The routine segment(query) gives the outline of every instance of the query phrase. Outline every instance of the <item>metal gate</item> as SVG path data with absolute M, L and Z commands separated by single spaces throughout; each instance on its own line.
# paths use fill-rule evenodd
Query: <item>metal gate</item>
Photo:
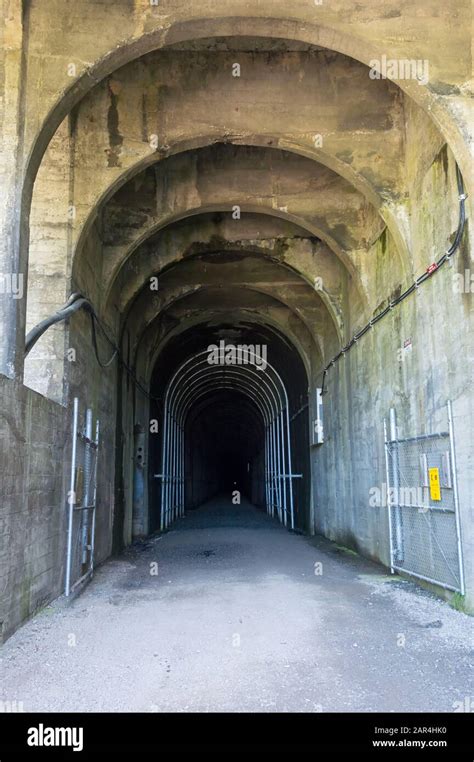
M 384 420 L 388 512 L 389 524 L 391 568 L 414 576 L 464 594 L 464 584 L 461 540 L 452 411 L 452 404 L 448 402 L 448 430 L 440 433 L 401 438 L 398 434 L 395 409 L 390 410 L 389 436 Z
M 75 397 L 73 409 L 72 452 L 70 479 L 70 488 L 68 494 L 68 525 L 65 594 L 69 596 L 79 584 L 83 583 L 93 572 L 96 496 L 97 468 L 99 438 L 99 420 L 95 426 L 95 439 L 92 439 L 93 422 L 92 409 L 87 409 L 84 418 L 80 420 L 78 399 Z

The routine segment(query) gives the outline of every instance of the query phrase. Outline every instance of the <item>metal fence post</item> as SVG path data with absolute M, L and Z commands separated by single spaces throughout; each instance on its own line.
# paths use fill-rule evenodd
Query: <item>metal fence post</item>
M 91 469 L 92 453 L 92 449 L 91 445 L 92 439 L 92 409 L 88 408 L 86 412 L 85 440 L 84 445 L 84 484 L 83 509 L 81 519 L 81 547 L 82 553 L 81 560 L 84 565 L 87 561 L 87 539 L 89 520 L 88 510 L 86 510 L 90 504 Z
M 72 447 L 70 482 L 70 487 L 68 495 L 68 502 L 69 506 L 68 517 L 68 529 L 67 546 L 66 569 L 65 594 L 68 598 L 70 594 L 71 570 L 72 548 L 73 522 L 75 499 L 75 472 L 76 464 L 77 442 L 78 420 L 78 398 L 74 398 L 73 407 Z
M 459 509 L 459 500 L 457 478 L 457 470 L 453 418 L 452 401 L 448 400 L 447 404 L 448 414 L 448 424 L 450 444 L 453 489 L 456 533 L 458 552 L 460 583 L 460 589 L 461 595 L 465 595 L 464 569 L 463 566 L 462 543 Z
M 395 550 L 395 556 L 398 561 L 403 561 L 404 556 L 400 508 L 399 506 L 400 494 L 399 465 L 398 438 L 396 412 L 394 408 L 390 408 L 390 438 L 393 445 L 392 470 L 393 476 L 393 485 L 396 497 L 394 509 L 396 545 Z
M 391 573 L 394 574 L 395 572 L 393 565 L 394 560 L 393 555 L 393 543 L 391 501 L 389 492 L 390 488 L 390 474 L 389 453 L 389 449 L 386 418 L 383 423 L 384 427 L 385 454 L 386 476 L 387 498 L 387 506 L 389 529 L 390 559 L 390 565 Z

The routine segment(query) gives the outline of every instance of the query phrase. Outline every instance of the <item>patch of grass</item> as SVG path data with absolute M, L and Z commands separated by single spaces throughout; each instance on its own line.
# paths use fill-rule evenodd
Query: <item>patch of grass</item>
M 465 605 L 465 597 L 458 592 L 455 592 L 450 601 L 450 604 L 454 609 L 463 613 L 467 613 Z
M 337 550 L 348 554 L 354 556 L 358 556 L 359 554 L 355 551 L 352 549 L 345 547 L 346 546 L 336 544 L 335 547 Z
M 372 573 L 358 574 L 358 579 L 362 580 L 366 580 L 373 583 L 384 584 L 388 583 L 399 586 L 405 586 L 408 582 L 396 574 L 394 575 L 388 575 Z
M 54 609 L 50 604 L 49 606 L 49 602 L 42 603 L 40 602 L 32 614 L 32 617 L 36 618 L 40 618 L 54 614 Z

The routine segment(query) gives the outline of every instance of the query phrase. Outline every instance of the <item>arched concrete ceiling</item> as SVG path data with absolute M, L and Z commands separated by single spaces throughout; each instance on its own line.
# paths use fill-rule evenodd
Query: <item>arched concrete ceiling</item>
M 155 148 L 145 129 L 140 136 L 131 136 L 131 143 L 127 144 L 128 136 L 117 130 L 118 104 L 123 83 L 117 78 L 126 70 L 130 71 L 143 63 L 145 57 L 150 59 L 181 54 L 181 59 L 186 58 L 190 51 L 176 49 L 186 47 L 191 40 L 198 56 L 206 55 L 208 47 L 215 56 L 217 48 L 226 53 L 226 49 L 237 50 L 239 57 L 247 55 L 251 49 L 241 45 L 239 50 L 236 42 L 248 38 L 264 40 L 299 41 L 294 50 L 285 54 L 285 41 L 279 49 L 284 55 L 296 56 L 302 51 L 299 42 L 304 42 L 313 47 L 309 59 L 319 57 L 320 63 L 324 55 L 324 66 L 320 65 L 320 70 L 329 69 L 340 74 L 332 83 L 332 87 L 324 88 L 324 94 L 340 94 L 344 83 L 353 82 L 354 67 L 360 66 L 355 59 L 366 65 L 359 67 L 367 85 L 368 71 L 366 66 L 372 59 L 386 55 L 388 51 L 399 57 L 403 46 L 400 42 L 394 42 L 393 33 L 394 18 L 400 17 L 402 26 L 407 22 L 417 28 L 408 44 L 405 38 L 403 45 L 411 46 L 416 38 L 412 53 L 419 53 L 426 41 L 423 26 L 418 21 L 414 21 L 404 9 L 394 12 L 381 12 L 374 21 L 372 8 L 370 8 L 371 30 L 364 20 L 364 3 L 358 4 L 356 11 L 347 8 L 346 16 L 354 19 L 349 27 L 345 27 L 341 16 L 326 18 L 326 25 L 320 23 L 328 8 L 317 7 L 318 23 L 314 24 L 314 18 L 305 18 L 309 8 L 300 7 L 300 3 L 295 3 L 295 17 L 290 21 L 284 16 L 288 14 L 282 4 L 280 17 L 268 8 L 259 8 L 259 18 L 249 16 L 250 7 L 244 2 L 247 11 L 239 16 L 226 17 L 227 10 L 225 1 L 218 11 L 220 18 L 192 18 L 187 15 L 189 9 L 182 9 L 185 15 L 179 18 L 172 13 L 165 19 L 161 17 L 161 8 L 158 13 L 152 12 L 147 21 L 151 26 L 143 26 L 141 21 L 135 26 L 137 20 L 133 12 L 125 18 L 121 16 L 121 11 L 112 2 L 113 11 L 119 12 L 120 20 L 118 37 L 121 37 L 128 21 L 132 24 L 133 32 L 127 40 L 121 38 L 113 49 L 105 49 L 103 55 L 95 56 L 93 49 L 98 42 L 99 48 L 104 41 L 94 41 L 87 32 L 81 41 L 90 46 L 89 69 L 86 76 L 76 76 L 77 69 L 73 72 L 71 81 L 71 53 L 74 48 L 76 54 L 82 45 L 75 38 L 73 47 L 67 33 L 58 43 L 62 49 L 55 60 L 60 61 L 62 54 L 67 55 L 65 69 L 71 87 L 63 87 L 67 76 L 51 66 L 49 79 L 41 76 L 41 87 L 44 97 L 38 108 L 37 98 L 30 97 L 29 88 L 39 85 L 32 64 L 35 60 L 41 62 L 38 71 L 42 71 L 45 62 L 49 64 L 51 49 L 45 57 L 42 42 L 42 34 L 37 31 L 52 23 L 50 6 L 43 19 L 36 3 L 28 4 L 27 10 L 29 43 L 25 52 L 29 75 L 24 96 L 24 104 L 35 103 L 34 118 L 28 113 L 24 114 L 25 127 L 23 131 L 24 141 L 21 147 L 20 163 L 28 157 L 24 183 L 22 188 L 19 221 L 12 233 L 12 256 L 21 271 L 26 264 L 29 232 L 28 224 L 32 187 L 36 173 L 50 140 L 64 118 L 69 114 L 71 128 L 77 130 L 86 103 L 92 102 L 99 92 L 108 99 L 108 109 L 105 115 L 109 136 L 108 145 L 89 152 L 89 158 L 94 156 L 94 164 L 83 162 L 70 152 L 65 158 L 72 161 L 78 171 L 78 199 L 76 226 L 65 222 L 64 242 L 77 240 L 77 236 L 85 236 L 103 202 L 119 187 L 136 172 L 141 170 L 158 157 L 200 146 L 221 141 L 263 144 L 279 147 L 315 158 L 336 170 L 362 192 L 378 208 L 390 231 L 398 251 L 406 255 L 410 248 L 410 228 L 407 209 L 403 207 L 409 202 L 406 188 L 401 180 L 405 173 L 400 171 L 400 161 L 392 161 L 388 156 L 394 156 L 398 147 L 402 149 L 398 159 L 404 161 L 403 145 L 406 138 L 406 125 L 404 121 L 404 107 L 410 103 L 399 96 L 403 90 L 425 109 L 441 129 L 459 161 L 464 172 L 468 174 L 470 166 L 467 159 L 469 152 L 465 117 L 467 113 L 464 93 L 458 85 L 451 85 L 454 81 L 465 84 L 464 72 L 466 61 L 458 57 L 456 66 L 449 68 L 450 57 L 440 53 L 439 47 L 432 44 L 437 34 L 431 34 L 429 44 L 433 46 L 431 51 L 430 64 L 435 64 L 435 70 L 446 74 L 445 78 L 432 79 L 425 85 L 409 80 L 399 80 L 394 87 L 389 81 L 371 82 L 372 92 L 380 87 L 379 101 L 384 99 L 383 92 L 392 98 L 394 108 L 386 113 L 388 129 L 379 130 L 382 136 L 379 147 L 370 151 L 371 139 L 376 136 L 377 130 L 366 129 L 359 121 L 359 128 L 354 131 L 349 114 L 335 129 L 328 129 L 321 147 L 314 139 L 322 134 L 319 124 L 316 131 L 311 123 L 310 132 L 291 134 L 266 129 L 269 118 L 264 108 L 261 113 L 265 131 L 249 130 L 246 125 L 236 123 L 237 130 L 221 124 L 216 132 L 213 124 L 208 134 L 202 134 L 202 129 L 197 130 L 195 135 L 186 134 L 176 135 L 176 142 L 170 144 L 164 141 Z M 428 7 L 424 16 L 446 43 L 445 29 L 440 20 L 443 16 L 438 7 L 433 14 Z M 94 141 L 94 129 L 90 126 L 96 117 L 88 115 L 89 129 L 79 130 L 75 133 L 73 142 L 81 143 L 81 139 Z M 341 146 L 338 140 L 343 135 L 345 126 L 349 125 L 357 148 L 355 152 Z M 319 89 L 310 87 L 305 94 L 305 106 L 301 110 L 300 121 L 304 121 L 304 116 L 315 100 Z M 299 87 L 298 72 L 288 64 L 280 69 L 293 73 L 291 89 L 295 90 Z M 123 156 L 131 157 L 130 166 L 124 170 L 120 165 Z M 351 67 L 351 76 L 346 78 L 338 64 Z M 18 318 L 20 333 L 25 315 L 20 309 Z M 142 116 L 149 114 L 145 98 L 142 102 Z M 80 189 L 79 179 L 83 168 L 85 173 L 83 177 L 83 193 Z M 89 15 L 93 16 L 98 7 L 94 4 L 89 7 Z M 59 6 L 53 23 L 60 18 L 63 9 Z M 379 173 L 379 167 L 391 167 L 392 174 L 383 171 Z M 319 117 L 325 114 L 324 102 L 317 112 Z M 84 64 L 84 58 L 75 60 L 79 70 Z M 236 78 L 232 85 L 245 85 L 241 78 Z M 270 42 L 270 50 L 278 50 L 278 43 Z M 351 116 L 361 112 L 359 101 Z M 99 178 L 99 184 L 92 180 L 91 170 L 95 171 L 95 179 Z M 162 93 L 173 96 L 164 85 Z M 48 162 L 45 156 L 44 169 L 48 172 Z M 31 25 L 33 17 L 41 23 Z M 238 105 L 234 110 L 237 115 L 241 113 Z M 222 49 L 221 44 L 225 37 L 227 42 Z M 79 110 L 73 108 L 81 103 Z M 383 27 L 386 19 L 389 26 Z M 88 6 L 88 0 L 84 0 L 84 5 Z M 235 14 L 235 3 L 231 8 Z M 100 185 L 101 176 L 105 184 Z M 297 19 L 301 10 L 304 14 Z M 235 116 L 230 108 L 229 115 Z M 101 186 L 104 192 L 100 197 Z M 123 149 L 117 151 L 119 144 Z M 335 142 L 328 151 L 334 138 Z M 286 123 L 291 124 L 287 116 Z M 160 128 L 156 134 L 160 137 Z
M 284 305 L 272 298 L 265 297 L 266 307 L 255 312 L 251 309 L 239 307 L 231 309 L 223 303 L 213 305 L 214 309 L 204 315 L 199 306 L 195 308 L 195 293 L 176 301 L 160 318 L 156 318 L 143 332 L 136 354 L 137 368 L 144 383 L 148 384 L 158 365 L 166 357 L 164 368 L 174 367 L 202 346 L 202 335 L 208 336 L 207 345 L 222 340 L 236 342 L 248 340 L 249 334 L 257 333 L 269 342 L 276 338 L 281 345 L 286 345 L 287 354 L 295 353 L 306 376 L 307 384 L 312 376 L 312 370 L 319 366 L 321 358 L 319 348 L 301 320 Z M 166 384 L 167 378 L 160 374 L 162 389 Z M 176 351 L 173 347 L 178 349 L 178 356 L 181 360 L 176 361 Z M 174 359 L 170 364 L 170 350 Z
M 302 322 L 318 344 L 323 357 L 336 348 L 340 338 L 336 325 L 319 294 L 297 275 L 278 265 L 255 255 L 233 256 L 227 260 L 221 254 L 218 266 L 212 267 L 212 259 L 207 257 L 207 266 L 203 266 L 202 258 L 194 257 L 166 270 L 161 277 L 159 292 L 152 292 L 149 287 L 144 287 L 130 308 L 124 321 L 132 346 L 137 346 L 143 333 L 149 325 L 178 301 L 192 297 L 192 310 L 199 310 L 202 316 L 210 315 L 217 310 L 244 309 L 262 311 L 275 302 L 285 305 Z
M 380 212 L 402 250 L 405 246 L 406 231 L 401 229 L 396 206 L 404 202 L 407 190 L 403 185 L 404 113 L 398 89 L 386 81 L 370 81 L 365 67 L 350 59 L 325 52 L 310 57 L 297 54 L 281 55 L 277 62 L 249 54 L 249 64 L 241 78 L 233 79 L 231 73 L 232 57 L 218 65 L 214 52 L 203 61 L 195 61 L 183 53 L 167 51 L 130 64 L 90 95 L 74 116 L 75 202 L 74 241 L 83 240 L 102 205 L 126 182 L 159 159 L 222 141 L 278 148 L 304 155 L 327 166 L 357 188 Z
M 344 180 L 326 168 L 305 159 L 279 152 L 221 146 L 168 160 L 143 176 L 127 184 L 105 208 L 102 223 L 102 234 L 104 245 L 102 280 L 107 294 L 123 265 L 139 246 L 158 231 L 177 220 L 209 211 L 227 210 L 230 215 L 237 204 L 242 212 L 257 211 L 291 220 L 312 235 L 325 240 L 346 265 L 353 276 L 358 277 L 357 268 L 350 256 L 353 250 L 368 251 L 383 229 L 383 222 L 372 207 Z
M 210 315 L 203 316 L 200 309 L 193 310 L 192 295 L 171 306 L 169 310 L 148 326 L 143 333 L 136 355 L 138 367 L 142 370 L 143 378 L 147 379 L 162 350 L 175 338 L 180 340 L 183 333 L 189 329 L 203 325 L 220 329 L 223 325 L 234 326 L 238 329 L 251 325 L 264 326 L 282 335 L 297 351 L 305 367 L 308 377 L 311 377 L 311 370 L 321 366 L 321 353 L 315 341 L 302 321 L 284 305 L 274 300 L 265 309 L 257 312 L 244 308 L 232 311 L 222 305 Z
M 110 292 L 108 302 L 104 304 L 104 314 L 109 314 L 114 307 L 118 316 L 124 314 L 129 304 L 151 278 L 172 265 L 192 257 L 199 257 L 204 268 L 207 256 L 218 264 L 220 255 L 231 255 L 243 257 L 249 254 L 277 262 L 297 274 L 313 288 L 317 288 L 320 296 L 332 313 L 342 330 L 343 319 L 342 308 L 342 296 L 348 288 L 346 269 L 320 239 L 309 239 L 303 231 L 276 218 L 269 218 L 262 215 L 246 215 L 244 225 L 227 215 L 220 214 L 189 219 L 165 229 L 138 248 L 120 270 Z M 356 307 L 354 296 L 352 300 L 354 311 Z
M 433 71 L 427 84 L 411 80 L 397 80 L 398 86 L 432 115 L 466 173 L 470 171 L 470 158 L 463 132 L 469 121 L 462 88 L 470 79 L 469 48 L 469 3 L 457 12 L 465 17 L 465 24 L 457 23 L 446 41 L 446 28 L 452 8 L 429 2 L 423 14 L 413 14 L 396 0 L 389 0 L 379 3 L 379 17 L 374 19 L 374 3 L 341 0 L 336 9 L 330 2 L 315 6 L 303 0 L 292 0 L 292 18 L 288 19 L 288 4 L 282 0 L 262 0 L 257 6 L 248 0 L 222 0 L 217 7 L 214 2 L 207 13 L 201 3 L 198 8 L 187 2 L 175 2 L 172 8 L 152 7 L 123 11 L 119 3 L 106 3 L 100 8 L 90 0 L 82 3 L 76 23 L 70 24 L 75 10 L 58 2 L 48 4 L 48 13 L 34 5 L 30 12 L 31 38 L 28 54 L 30 63 L 42 70 L 44 29 L 58 26 L 59 33 L 50 37 L 58 61 L 64 59 L 64 65 L 50 74 L 37 118 L 27 122 L 27 145 L 31 146 L 24 201 L 28 201 L 28 184 L 32 182 L 47 145 L 64 117 L 96 84 L 128 62 L 164 46 L 197 39 L 247 36 L 303 41 L 342 53 L 367 65 L 388 53 L 395 58 L 422 58 L 430 60 Z M 100 18 L 101 11 L 105 14 L 100 35 L 76 35 L 85 18 Z M 71 81 L 71 58 L 79 74 Z M 371 24 L 367 24 L 367 14 L 370 9 Z M 34 90 L 36 83 L 33 77 L 30 86 Z M 393 32 L 398 25 L 401 31 L 398 35 Z

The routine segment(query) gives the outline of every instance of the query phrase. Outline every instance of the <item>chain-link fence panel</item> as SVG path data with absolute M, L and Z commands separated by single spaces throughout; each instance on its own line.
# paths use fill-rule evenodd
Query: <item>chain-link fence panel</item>
M 405 572 L 456 591 L 464 592 L 461 543 L 458 508 L 454 439 L 450 404 L 448 408 L 449 431 L 404 438 L 399 436 L 394 411 L 391 411 L 390 439 L 387 435 L 385 440 L 390 532 L 391 565 L 393 569 Z
M 99 436 L 99 425 L 97 420 L 95 430 L 95 438 L 92 437 L 92 411 L 88 409 L 83 421 L 79 414 L 77 399 L 74 403 L 72 462 L 71 467 L 71 486 L 68 496 L 68 507 L 69 511 L 67 557 L 66 562 L 66 595 L 70 594 L 75 588 L 92 574 L 93 566 L 96 496 L 97 467 Z

